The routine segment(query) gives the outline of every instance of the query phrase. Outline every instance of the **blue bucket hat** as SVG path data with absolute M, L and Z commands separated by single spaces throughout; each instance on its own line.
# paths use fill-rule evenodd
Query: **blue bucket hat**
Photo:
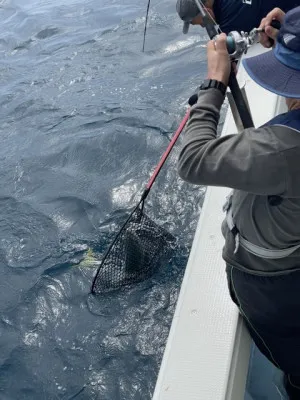
M 275 49 L 261 55 L 253 57 L 243 60 L 243 64 L 250 77 L 258 84 L 268 90 L 281 96 L 288 98 L 300 98 L 300 7 L 297 7 L 287 13 L 279 32 Z

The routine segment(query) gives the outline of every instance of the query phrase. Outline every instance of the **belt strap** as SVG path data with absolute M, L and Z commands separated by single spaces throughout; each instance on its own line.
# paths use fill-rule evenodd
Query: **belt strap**
M 234 254 L 238 251 L 239 246 L 243 247 L 246 250 L 250 253 L 256 256 L 261 258 L 272 259 L 279 259 L 287 257 L 300 248 L 300 244 L 283 249 L 268 249 L 254 244 L 250 242 L 241 235 L 238 230 L 233 220 L 232 207 L 232 192 L 228 197 L 223 209 L 226 213 L 226 220 L 228 227 L 234 236 L 235 240 L 235 247 Z

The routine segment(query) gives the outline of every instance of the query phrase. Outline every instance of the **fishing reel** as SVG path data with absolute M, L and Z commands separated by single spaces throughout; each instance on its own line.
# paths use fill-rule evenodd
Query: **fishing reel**
M 234 60 L 239 60 L 242 56 L 242 55 L 247 53 L 248 49 L 256 42 L 257 42 L 259 30 L 256 28 L 249 33 L 245 32 L 231 31 L 227 36 L 227 49 L 231 59 Z M 216 34 L 215 38 L 218 36 Z
M 258 34 L 264 32 L 264 28 L 253 28 L 249 33 L 245 32 L 241 32 L 235 31 L 230 32 L 227 37 L 227 48 L 231 58 L 234 59 L 239 59 L 242 55 L 247 53 L 248 49 L 255 43 L 258 41 Z M 270 23 L 272 27 L 278 30 L 281 28 L 281 24 L 278 20 L 274 20 Z M 273 41 L 270 39 L 271 45 Z
M 227 47 L 229 55 L 230 55 L 231 59 L 240 59 L 242 55 L 247 53 L 248 49 L 250 46 L 248 39 L 248 34 L 243 32 L 239 33 L 238 31 L 233 31 L 228 34 L 227 39 Z
M 257 38 L 257 34 L 254 30 L 249 33 L 245 32 L 243 32 L 233 31 L 228 34 L 227 39 L 227 48 L 231 59 L 236 60 L 241 59 L 242 55 L 247 53 L 248 49 L 256 42 Z

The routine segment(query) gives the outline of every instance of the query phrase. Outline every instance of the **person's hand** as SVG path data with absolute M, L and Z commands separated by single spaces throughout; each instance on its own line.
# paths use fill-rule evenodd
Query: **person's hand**
M 231 69 L 231 64 L 230 57 L 227 50 L 226 38 L 227 38 L 226 34 L 222 33 L 214 40 L 209 41 L 207 45 L 207 55 L 208 69 L 207 78 L 217 80 L 221 82 L 225 85 L 228 86 L 229 77 Z
M 276 8 L 269 12 L 265 18 L 263 18 L 260 24 L 259 29 L 265 29 L 265 32 L 260 33 L 260 42 L 264 47 L 269 48 L 273 46 L 275 44 L 278 33 L 278 30 L 272 27 L 271 24 L 272 20 L 277 20 L 282 24 L 286 13 L 279 8 Z M 274 40 L 270 42 L 270 38 Z

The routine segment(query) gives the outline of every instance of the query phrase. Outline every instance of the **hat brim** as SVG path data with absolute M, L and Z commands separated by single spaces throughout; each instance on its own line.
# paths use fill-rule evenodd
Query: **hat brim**
M 248 74 L 257 84 L 270 91 L 278 95 L 289 98 L 300 98 L 300 71 L 292 68 L 288 67 L 276 59 L 273 49 L 269 52 L 253 57 L 248 58 L 243 60 L 243 65 Z
M 186 34 L 188 33 L 189 29 L 190 23 L 185 21 L 183 25 L 183 33 Z

